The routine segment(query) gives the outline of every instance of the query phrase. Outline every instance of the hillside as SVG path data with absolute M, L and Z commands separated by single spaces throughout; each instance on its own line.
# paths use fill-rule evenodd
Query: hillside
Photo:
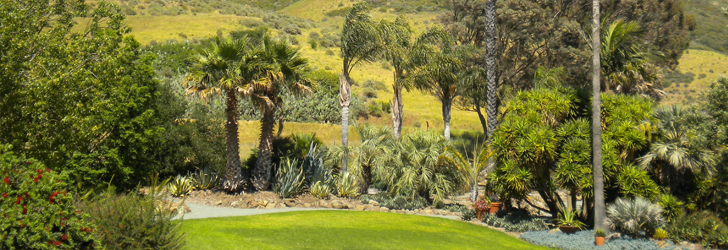
M 195 40 L 228 33 L 232 31 L 267 26 L 271 27 L 271 32 L 291 41 L 302 48 L 302 54 L 309 58 L 312 69 L 324 69 L 338 74 L 341 63 L 337 43 L 343 16 L 354 2 L 347 0 L 281 0 L 277 1 L 245 0 L 168 1 L 154 0 L 116 0 L 123 12 L 127 14 L 127 23 L 132 29 L 132 35 L 143 44 L 163 43 L 172 40 L 176 41 Z M 687 104 L 699 97 L 700 93 L 728 69 L 724 55 L 706 50 L 723 50 L 724 43 L 716 42 L 728 40 L 726 26 L 728 19 L 723 16 L 722 6 L 728 6 L 728 0 L 684 0 L 686 14 L 694 16 L 696 23 L 691 50 L 686 52 L 676 72 L 667 74 L 663 82 L 669 94 L 660 104 Z M 418 34 L 437 23 L 437 17 L 442 10 L 437 1 L 427 0 L 405 1 L 389 1 L 367 0 L 373 7 L 372 14 L 375 20 L 392 19 L 403 13 Z M 440 105 L 435 98 L 417 91 L 404 93 L 404 126 L 439 129 L 442 125 Z M 356 68 L 351 76 L 359 83 L 369 80 L 381 82 L 388 87 L 392 82 L 392 73 L 387 63 L 372 63 Z M 453 114 L 453 129 L 480 130 L 480 125 L 475 113 L 457 110 Z M 374 100 L 378 102 L 389 102 L 391 96 L 390 87 L 378 91 Z M 380 117 L 371 117 L 366 122 L 382 125 L 390 124 L 390 117 L 386 114 Z M 361 93 L 361 86 L 354 86 L 355 93 Z

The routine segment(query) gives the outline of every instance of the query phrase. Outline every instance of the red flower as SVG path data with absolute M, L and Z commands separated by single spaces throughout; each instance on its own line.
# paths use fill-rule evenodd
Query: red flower
M 22 197 L 20 196 L 18 196 L 15 204 L 17 205 L 20 204 L 21 200 L 22 202 Z
M 68 236 L 66 234 L 62 234 L 61 240 L 62 239 L 63 241 L 67 241 L 68 240 Z
M 26 161 L 27 166 L 28 165 L 32 164 L 32 162 L 28 161 Z
M 46 168 L 45 171 L 46 173 L 50 173 L 51 170 L 48 168 Z
M 4 184 L 10 184 L 10 178 L 6 176 L 3 181 Z
M 38 178 L 34 178 L 34 183 L 37 183 L 39 179 Z
M 3 193 L 2 197 L 5 198 L 9 197 L 8 196 L 8 194 L 7 193 Z
M 48 243 L 54 246 L 59 246 L 63 243 L 62 242 L 55 240 Z
M 39 168 L 37 171 L 38 174 L 41 174 L 42 172 L 41 168 L 40 170 Z
M 26 214 L 27 213 L 27 209 L 24 208 L 22 212 L 22 214 Z
M 39 179 L 40 179 L 44 176 L 43 175 L 39 173 L 37 177 Z

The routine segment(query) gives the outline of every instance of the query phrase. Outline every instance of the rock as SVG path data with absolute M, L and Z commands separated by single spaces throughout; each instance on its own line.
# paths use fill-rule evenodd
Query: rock
M 266 207 L 267 207 L 267 206 L 269 202 L 267 200 L 263 200 L 262 204 L 261 205 L 261 206 Z
M 415 214 L 415 212 L 411 210 L 410 210 L 406 212 L 408 213 L 407 214 L 411 215 Z
M 426 215 L 432 215 L 434 214 L 433 210 L 429 209 L 425 209 L 424 212 Z
M 268 205 L 264 207 L 267 209 L 270 209 L 275 208 L 275 203 L 271 203 L 267 204 Z
M 378 211 L 378 208 L 375 207 L 371 205 L 365 205 L 364 207 L 364 211 Z
M 369 204 L 374 206 L 378 206 L 380 205 L 377 201 L 371 200 L 370 199 Z
M 306 208 L 310 208 L 311 206 L 311 204 L 309 203 L 305 203 L 302 205 Z
M 219 200 L 214 203 L 213 204 L 214 206 L 218 206 L 222 205 L 223 201 Z
M 335 208 L 336 209 L 341 209 L 345 206 L 344 205 L 341 201 L 337 200 L 335 200 L 331 202 L 331 207 Z
M 452 215 L 454 215 L 460 217 L 462 216 L 462 212 L 453 212 Z
M 240 204 L 240 202 L 238 201 L 234 201 L 229 205 L 234 208 L 239 206 Z
M 364 211 L 365 207 L 366 206 L 360 205 L 356 205 L 355 208 L 356 211 Z
M 549 230 L 549 233 L 558 233 L 560 230 L 558 228 L 554 228 L 556 229 Z
M 389 208 L 385 207 L 381 207 L 380 210 L 382 212 L 388 212 L 389 210 Z
M 285 208 L 286 206 L 286 204 L 284 203 L 277 203 L 275 207 L 276 208 Z
M 257 200 L 253 200 L 249 203 L 249 207 L 253 208 L 257 208 L 260 204 Z
M 342 202 L 342 208 L 345 209 L 349 209 L 354 207 L 354 206 L 347 202 Z
M 293 199 L 285 199 L 284 202 L 288 207 L 294 207 L 296 204 L 295 200 Z
M 447 215 L 448 212 L 445 210 L 437 210 L 437 214 L 440 215 Z
M 329 203 L 327 201 L 323 200 L 322 200 L 320 201 L 319 202 L 319 207 L 331 208 Z

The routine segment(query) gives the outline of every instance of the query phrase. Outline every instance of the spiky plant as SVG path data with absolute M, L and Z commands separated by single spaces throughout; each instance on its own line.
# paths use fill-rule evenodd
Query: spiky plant
M 303 169 L 299 167 L 297 161 L 286 158 L 285 161 L 281 161 L 281 165 L 278 167 L 278 171 L 276 177 L 277 182 L 274 183 L 273 187 L 273 191 L 281 197 L 284 198 L 288 198 L 293 196 L 301 192 L 302 190 L 304 179 Z
M 619 198 L 613 203 L 607 206 L 607 211 L 608 217 L 606 221 L 610 228 L 635 237 L 639 235 L 642 232 L 648 235 L 652 234 L 656 229 L 661 227 L 665 222 L 662 216 L 662 209 L 659 205 L 651 203 L 649 200 L 641 197 L 637 197 L 633 200 Z
M 583 229 L 586 225 L 582 222 L 577 219 L 578 211 L 568 208 L 563 211 L 563 212 L 556 221 L 557 221 L 560 226 L 569 226 L 576 227 L 580 229 Z
M 188 194 L 192 191 L 194 187 L 194 183 L 192 179 L 181 175 L 177 175 L 173 180 L 169 182 L 167 187 L 170 194 L 176 197 L 180 197 L 184 196 Z
M 309 189 L 310 194 L 318 198 L 323 199 L 327 198 L 330 193 L 331 189 L 329 185 L 324 183 L 320 181 L 316 181 Z
M 467 154 L 464 156 L 453 147 L 449 146 L 446 148 L 445 153 L 440 157 L 447 163 L 457 168 L 466 184 L 470 187 L 470 195 L 471 201 L 476 202 L 478 195 L 477 185 L 478 177 L 481 172 L 487 165 L 488 160 L 493 156 L 493 151 L 489 148 L 487 144 L 480 146 L 473 146 L 472 158 L 469 158 Z
M 194 188 L 198 190 L 206 190 L 214 188 L 218 185 L 219 178 L 216 174 L 209 170 L 209 168 L 205 168 L 203 169 L 199 169 L 190 175 L 190 177 L 194 184 Z
M 339 176 L 336 185 L 336 189 L 338 196 L 342 197 L 351 198 L 357 198 L 360 194 L 358 191 L 358 184 L 355 176 L 347 172 Z

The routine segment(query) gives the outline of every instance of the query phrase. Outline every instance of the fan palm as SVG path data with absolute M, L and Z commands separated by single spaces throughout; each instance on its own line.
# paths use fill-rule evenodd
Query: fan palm
M 660 119 L 660 128 L 663 132 L 663 136 L 653 142 L 648 153 L 638 159 L 640 166 L 644 169 L 652 170 L 660 178 L 660 182 L 664 185 L 668 185 L 674 190 L 685 178 L 681 175 L 687 172 L 693 174 L 704 174 L 710 177 L 715 171 L 716 157 L 713 151 L 705 147 L 703 135 L 687 128 L 683 122 L 688 121 L 693 121 L 700 118 L 695 116 L 701 115 L 694 112 L 685 112 L 678 106 L 672 106 L 668 107 L 662 107 L 655 111 L 655 117 Z
M 376 25 L 371 19 L 369 14 L 370 8 L 364 3 L 358 3 L 353 6 L 351 10 L 347 15 L 342 29 L 341 42 L 341 55 L 343 59 L 343 67 L 342 74 L 340 78 L 340 104 L 342 108 L 342 145 L 346 152 L 348 144 L 348 132 L 349 106 L 351 102 L 351 82 L 350 75 L 353 68 L 361 62 L 371 62 L 377 60 L 381 47 L 381 37 Z M 342 154 L 341 171 L 346 173 L 347 165 L 348 153 Z
M 247 38 L 243 37 L 235 40 L 230 39 L 216 38 L 211 48 L 200 50 L 196 60 L 195 71 L 188 76 L 183 82 L 187 87 L 187 94 L 197 96 L 204 101 L 208 101 L 212 98 L 224 94 L 226 98 L 226 136 L 227 158 L 226 171 L 223 189 L 230 192 L 240 191 L 245 185 L 239 155 L 238 127 L 237 120 L 237 111 L 238 95 L 257 74 L 257 67 L 253 64 L 245 64 L 252 55 L 253 50 Z
M 285 88 L 289 88 L 295 93 L 310 93 L 310 88 L 306 85 L 307 81 L 301 77 L 301 73 L 307 64 L 306 60 L 299 55 L 299 49 L 291 47 L 287 42 L 274 40 L 267 36 L 263 40 L 256 55 L 259 60 L 263 61 L 266 69 L 266 76 L 253 81 L 243 92 L 262 113 L 261 124 L 261 132 L 257 162 L 253 171 L 253 185 L 257 191 L 269 189 L 270 183 L 272 166 L 271 162 L 272 150 L 273 129 L 275 125 L 275 112 L 284 104 L 281 91 Z
M 360 144 L 352 147 L 351 153 L 354 158 L 352 162 L 351 173 L 363 180 L 360 183 L 362 191 L 366 191 L 372 181 L 372 170 L 378 166 L 385 164 L 388 156 L 392 155 L 392 147 L 394 144 L 393 134 L 387 129 L 371 125 L 357 125 L 356 129 L 360 136 L 361 140 Z
M 465 182 L 470 188 L 471 201 L 475 202 L 478 197 L 478 188 L 477 184 L 479 175 L 486 166 L 488 161 L 493 155 L 493 151 L 490 150 L 489 146 L 487 144 L 480 146 L 473 146 L 472 159 L 468 158 L 466 153 L 464 157 L 463 155 L 451 146 L 447 147 L 444 154 L 441 157 L 444 161 L 457 168 Z

